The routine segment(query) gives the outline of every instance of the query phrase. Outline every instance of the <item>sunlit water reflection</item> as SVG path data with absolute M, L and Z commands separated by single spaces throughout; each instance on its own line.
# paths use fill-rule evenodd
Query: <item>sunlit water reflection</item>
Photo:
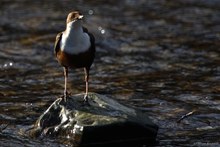
M 116 99 L 120 102 L 138 108 L 147 113 L 160 128 L 158 135 L 158 146 L 219 146 L 220 139 L 220 98 L 220 67 L 219 40 L 220 4 L 218 0 L 210 1 L 178 0 L 178 2 L 166 1 L 158 1 L 126 0 L 105 2 L 97 1 L 86 2 L 77 0 L 77 5 L 71 1 L 39 1 L 5 1 L 1 2 L 0 43 L 0 146 L 7 146 L 55 146 L 65 146 L 63 142 L 55 139 L 48 138 L 32 139 L 25 136 L 23 131 L 29 128 L 40 115 L 56 98 L 62 94 L 64 81 L 62 68 L 58 64 L 53 55 L 53 45 L 56 33 L 65 29 L 65 14 L 74 9 L 80 9 L 86 16 L 85 24 L 96 37 L 97 51 L 95 62 L 91 70 L 90 91 L 106 95 Z M 83 69 L 71 70 L 69 82 L 69 88 L 73 94 L 84 92 L 85 84 L 83 80 Z M 177 124 L 177 120 L 190 111 L 194 111 L 193 115 L 186 118 Z

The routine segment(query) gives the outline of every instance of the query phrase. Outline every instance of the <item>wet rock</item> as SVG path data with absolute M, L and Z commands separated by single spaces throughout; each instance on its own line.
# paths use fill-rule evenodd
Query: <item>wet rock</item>
M 55 101 L 39 118 L 36 122 L 35 127 L 29 132 L 31 136 L 39 137 L 52 136 L 62 138 L 71 142 L 75 145 L 86 146 L 95 146 L 118 145 L 131 145 L 133 146 L 147 144 L 151 144 L 155 142 L 158 128 L 148 117 L 147 115 L 135 109 L 124 106 L 113 100 L 105 96 L 93 93 L 89 93 L 89 105 L 83 104 L 83 94 L 71 96 L 72 97 L 68 98 L 66 103 L 60 98 Z

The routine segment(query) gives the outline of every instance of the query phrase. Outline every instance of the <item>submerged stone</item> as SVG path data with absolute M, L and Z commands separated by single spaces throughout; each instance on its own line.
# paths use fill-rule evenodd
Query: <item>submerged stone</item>
M 157 132 L 159 127 L 151 121 L 146 114 L 141 112 L 137 110 L 120 104 L 114 100 L 105 96 L 94 93 L 89 93 L 89 105 L 83 104 L 83 94 L 75 95 L 68 98 L 66 103 L 61 98 L 57 99 L 39 118 L 36 122 L 34 129 L 30 130 L 30 135 L 35 137 L 44 136 L 53 136 L 61 138 L 68 141 L 75 145 L 84 146 L 96 146 L 119 145 L 123 145 L 132 146 L 155 143 Z

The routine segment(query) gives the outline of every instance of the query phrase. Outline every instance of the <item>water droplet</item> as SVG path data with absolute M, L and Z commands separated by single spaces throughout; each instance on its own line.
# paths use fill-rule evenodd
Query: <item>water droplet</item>
M 101 25 L 100 27 L 99 25 L 98 30 L 101 31 L 102 29 Z
M 93 15 L 94 13 L 94 11 L 93 10 L 89 10 L 88 13 L 89 15 Z
M 106 31 L 100 26 L 99 25 L 98 30 L 99 30 L 101 34 L 105 34 Z
M 104 28 L 102 31 L 101 29 L 101 34 L 104 34 L 105 32 Z
M 5 68 L 12 66 L 13 66 L 13 62 L 8 62 L 10 63 L 6 63 L 2 66 Z

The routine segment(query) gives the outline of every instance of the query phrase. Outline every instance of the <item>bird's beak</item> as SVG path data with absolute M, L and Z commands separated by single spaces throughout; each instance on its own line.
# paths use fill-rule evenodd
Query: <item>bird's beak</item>
M 78 18 L 78 19 L 82 19 L 83 17 L 83 15 L 79 15 Z

